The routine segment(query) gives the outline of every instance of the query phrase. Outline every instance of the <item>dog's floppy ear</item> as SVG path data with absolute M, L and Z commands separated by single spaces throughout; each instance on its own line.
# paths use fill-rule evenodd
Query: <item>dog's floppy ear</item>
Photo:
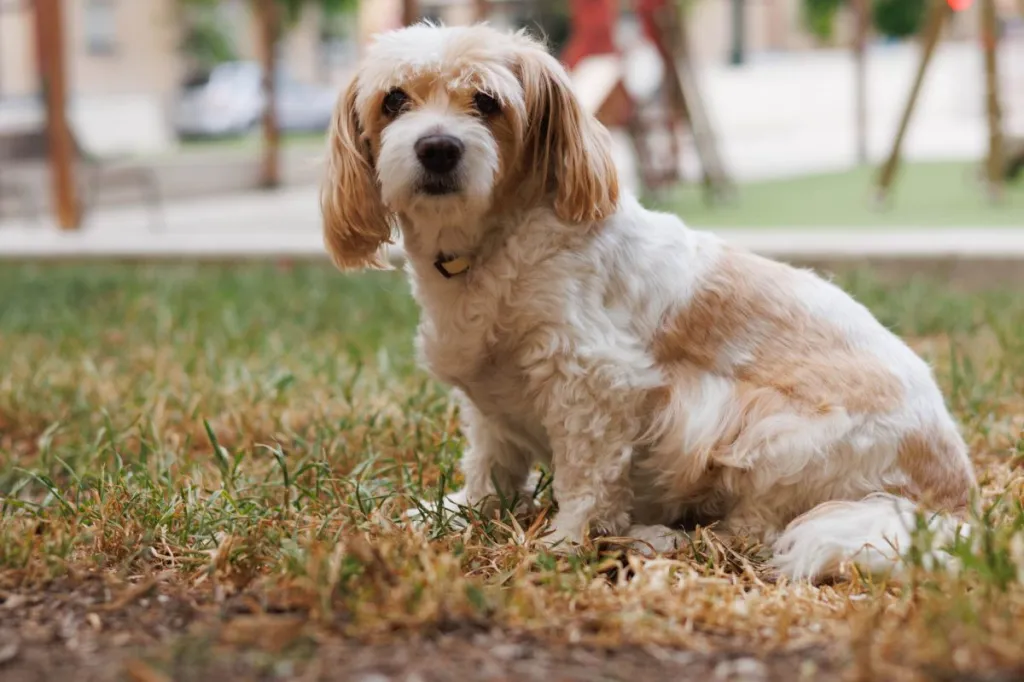
M 545 189 L 553 185 L 555 193 L 555 211 L 562 220 L 587 223 L 604 218 L 614 212 L 619 196 L 618 175 L 612 159 L 610 134 L 593 116 L 583 110 L 573 91 L 568 74 L 559 62 L 541 45 L 525 39 L 517 54 L 517 70 L 524 91 L 526 114 L 525 148 L 527 163 L 533 164 L 540 174 Z
M 357 84 L 354 79 L 337 102 L 328 136 L 328 151 L 325 177 L 321 189 L 321 206 L 325 244 L 335 264 L 342 269 L 374 268 L 383 270 L 386 266 L 380 252 L 382 244 L 391 242 L 391 217 L 383 203 L 368 143 L 365 139 L 356 108 Z

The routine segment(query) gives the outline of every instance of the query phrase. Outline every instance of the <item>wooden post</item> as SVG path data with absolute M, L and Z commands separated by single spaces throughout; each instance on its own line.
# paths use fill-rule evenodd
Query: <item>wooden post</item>
M 66 92 L 66 72 L 64 32 L 63 0 L 35 0 L 35 15 L 38 65 L 46 112 L 46 133 L 54 212 L 59 226 L 63 230 L 75 230 L 79 228 L 81 215 L 77 197 L 74 168 L 75 162 L 75 147 L 66 118 L 67 99 Z
M 921 59 L 917 73 L 904 109 L 897 133 L 888 158 L 881 171 L 878 184 L 878 201 L 884 201 L 892 183 L 899 160 L 902 144 L 909 125 L 909 121 L 921 89 L 926 71 L 943 28 L 947 16 L 951 9 L 945 0 L 933 0 L 925 30 Z
M 745 0 L 731 0 L 731 17 L 732 33 L 729 60 L 729 65 L 743 65 L 745 58 L 746 31 L 745 22 Z
M 855 130 L 857 159 L 859 164 L 866 164 L 868 159 L 867 106 L 866 77 L 866 46 L 869 23 L 867 0 L 854 0 L 853 5 L 856 21 L 856 28 L 854 42 L 854 58 L 855 72 L 854 76 L 855 122 Z
M 486 21 L 489 15 L 489 5 L 488 0 L 474 0 L 474 22 L 482 22 Z
M 987 183 L 989 196 L 992 201 L 999 201 L 1002 196 L 1003 185 L 1004 155 L 998 75 L 997 55 L 998 41 L 998 21 L 995 0 L 982 0 L 981 5 L 982 20 L 981 27 L 985 72 L 987 118 L 989 137 L 989 149 L 987 161 Z
M 264 95 L 265 101 L 262 122 L 262 129 L 264 141 L 260 175 L 260 186 L 265 189 L 272 189 L 280 186 L 280 134 L 277 110 L 277 49 L 280 32 L 280 15 L 276 0 L 260 0 L 257 4 Z
M 637 13 L 644 33 L 658 49 L 666 69 L 670 107 L 673 117 L 685 119 L 688 123 L 702 168 L 705 200 L 709 202 L 716 198 L 724 197 L 729 193 L 730 187 L 716 139 L 710 116 L 704 104 L 693 68 L 692 52 L 689 45 L 689 30 L 685 23 L 685 14 L 678 10 L 673 0 L 640 0 L 637 4 Z M 679 110 L 673 111 L 671 105 L 674 100 Z
M 402 20 L 403 26 L 409 26 L 416 23 L 419 20 L 420 16 L 419 8 L 417 0 L 402 0 Z
M 669 134 L 668 152 L 671 168 L 667 178 L 660 179 L 661 183 L 666 180 L 677 181 L 680 173 L 682 152 L 681 154 L 678 123 L 685 121 L 692 127 L 693 123 L 690 119 L 677 65 L 677 54 L 689 54 L 685 49 L 681 49 L 687 38 L 682 26 L 676 5 L 672 2 L 661 1 L 656 3 L 647 3 L 638 7 L 644 10 L 650 9 L 653 15 L 648 15 L 656 36 L 655 45 L 660 54 L 665 71 L 665 79 L 668 85 L 666 91 L 669 117 L 666 123 Z M 710 179 L 706 164 L 702 163 L 703 181 L 706 192 L 709 185 Z

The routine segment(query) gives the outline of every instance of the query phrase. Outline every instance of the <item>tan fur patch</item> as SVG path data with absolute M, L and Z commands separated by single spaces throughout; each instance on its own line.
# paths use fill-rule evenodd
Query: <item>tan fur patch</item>
M 522 207 L 538 200 L 544 188 L 540 186 L 535 159 L 524 157 L 524 139 L 530 122 L 524 120 L 522 108 L 503 103 L 501 111 L 483 119 L 491 131 L 498 146 L 499 167 L 495 182 L 492 210 L 499 212 Z M 418 72 L 396 83 L 410 98 L 409 111 L 428 105 L 442 106 L 451 113 L 476 115 L 474 97 L 479 91 L 490 92 L 482 78 L 474 78 L 471 73 L 448 71 L 432 71 Z M 393 119 L 383 114 L 381 108 L 386 93 L 380 92 L 369 100 L 364 115 L 367 142 L 374 158 L 379 154 L 382 134 Z
M 651 393 L 649 404 L 655 409 L 648 413 L 657 415 L 654 428 L 655 456 L 645 463 L 659 484 L 683 496 L 696 497 L 713 487 L 717 470 L 723 466 L 744 468 L 747 463 L 736 459 L 735 444 L 753 425 L 773 415 L 793 410 L 793 405 L 787 397 L 770 387 L 761 387 L 738 381 L 735 390 L 736 399 L 734 409 L 721 415 L 713 440 L 685 443 L 679 440 L 679 435 L 686 432 L 686 423 L 690 416 L 685 403 L 681 403 L 672 394 L 677 391 L 687 394 L 687 386 L 700 381 L 700 370 L 690 367 L 674 369 L 671 374 L 675 388 L 663 388 Z M 678 457 L 685 451 L 685 457 Z
M 339 99 L 335 109 L 328 137 L 329 141 L 326 169 L 320 192 L 321 209 L 324 219 L 324 242 L 338 268 L 386 267 L 378 252 L 382 244 L 390 241 L 391 227 L 389 215 L 381 200 L 378 184 L 373 169 L 373 151 L 356 111 L 357 86 L 353 80 Z
M 898 447 L 898 463 L 911 479 L 911 484 L 905 494 L 937 510 L 962 511 L 968 506 L 970 493 L 975 486 L 975 477 L 961 440 L 953 434 L 917 432 L 903 436 Z
M 611 139 L 607 130 L 594 117 L 583 110 L 573 91 L 570 78 L 554 57 L 541 49 L 525 49 L 518 53 L 515 69 L 523 87 L 526 105 L 526 135 L 522 171 L 529 184 L 544 193 L 553 192 L 555 213 L 564 221 L 586 224 L 605 218 L 615 211 L 619 198 L 618 176 L 611 152 Z
M 478 92 L 478 88 L 469 84 L 454 86 L 437 72 L 422 72 L 396 84 L 409 98 L 409 103 L 404 111 L 413 111 L 428 104 L 441 106 L 453 113 L 466 114 L 474 113 L 473 97 Z M 366 108 L 362 115 L 367 138 L 375 153 L 379 151 L 380 137 L 389 124 L 398 118 L 393 118 L 383 113 L 382 106 L 387 92 L 377 92 L 367 103 Z
M 814 319 L 795 302 L 790 302 L 785 289 L 793 277 L 785 266 L 749 253 L 727 251 L 685 310 L 664 325 L 665 333 L 656 339 L 653 350 L 658 363 L 670 365 L 685 363 L 730 377 L 748 386 L 752 396 L 748 408 L 761 412 L 760 403 L 776 400 L 762 395 L 759 389 L 768 389 L 808 414 L 825 414 L 841 407 L 852 413 L 884 413 L 898 407 L 903 391 L 897 378 L 868 353 L 851 347 L 837 330 L 824 321 Z M 730 367 L 722 359 L 731 346 L 750 354 L 747 361 Z

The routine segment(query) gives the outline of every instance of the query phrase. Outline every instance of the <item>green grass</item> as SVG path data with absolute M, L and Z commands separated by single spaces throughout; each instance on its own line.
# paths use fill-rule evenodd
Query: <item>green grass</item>
M 182 140 L 181 147 L 181 152 L 198 152 L 221 149 L 236 150 L 258 150 L 262 145 L 262 132 L 258 129 L 246 135 L 218 138 Z M 325 144 L 325 132 L 286 132 L 281 135 L 282 145 L 299 147 L 308 146 L 317 146 Z
M 958 577 L 920 572 L 908 587 L 887 586 L 861 577 L 833 586 L 773 584 L 757 548 L 729 548 L 703 530 L 677 555 L 649 562 L 613 547 L 592 548 L 575 557 L 553 556 L 531 543 L 544 517 L 471 518 L 468 531 L 439 526 L 422 533 L 402 522 L 404 511 L 459 484 L 455 465 L 465 445 L 447 389 L 431 381 L 413 363 L 412 333 L 417 314 L 403 280 L 393 272 L 344 277 L 327 267 L 109 266 L 22 266 L 0 269 L 0 596 L 26 594 L 26 606 L 0 605 L 0 631 L 40 618 L 31 604 L 53 604 L 53 622 L 93 632 L 87 612 L 102 620 L 101 633 L 119 631 L 181 679 L 194 679 L 223 657 L 213 647 L 242 642 L 268 651 L 266 665 L 284 665 L 261 633 L 308 633 L 289 667 L 331 656 L 331 642 L 403 642 L 452 630 L 499 631 L 545 643 L 581 642 L 621 649 L 652 644 L 689 650 L 807 658 L 824 654 L 867 679 L 917 679 L 928 671 L 976 673 L 1020 670 L 1024 656 L 1024 293 L 1003 291 L 966 296 L 922 280 L 888 288 L 863 272 L 840 281 L 931 361 L 972 448 L 990 521 L 980 526 L 981 548 L 953 548 L 968 566 Z M 105 587 L 78 608 L 64 591 L 98 579 Z M 168 615 L 181 602 L 203 628 L 187 630 Z M 146 618 L 169 619 L 158 637 L 136 622 Z M 114 644 L 100 642 L 99 652 L 116 661 Z M 542 511 L 551 505 L 549 489 L 537 492 Z M 146 599 L 155 589 L 165 601 Z
M 874 202 L 877 167 L 864 167 L 848 171 L 790 179 L 752 183 L 740 186 L 734 204 L 722 206 L 707 206 L 697 186 L 689 185 L 667 196 L 660 202 L 679 214 L 692 225 L 702 227 L 886 227 L 993 226 L 1024 227 L 1024 178 L 1008 184 L 1003 203 L 999 205 L 990 204 L 984 188 L 978 179 L 980 165 L 959 163 L 907 163 L 900 166 L 887 206 L 877 207 Z

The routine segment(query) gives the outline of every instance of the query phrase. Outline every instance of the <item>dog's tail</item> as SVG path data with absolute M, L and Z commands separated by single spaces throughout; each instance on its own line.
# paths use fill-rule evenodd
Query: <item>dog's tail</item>
M 968 537 L 970 529 L 953 514 L 924 512 L 919 506 L 907 498 L 885 493 L 876 493 L 856 501 L 831 501 L 820 504 L 790 523 L 775 543 L 772 563 L 780 573 L 794 580 L 820 580 L 840 577 L 847 568 L 854 566 L 863 574 L 883 575 L 899 580 L 913 561 L 931 569 L 954 568 L 957 562 L 956 558 L 946 550 L 958 535 L 962 538 Z

